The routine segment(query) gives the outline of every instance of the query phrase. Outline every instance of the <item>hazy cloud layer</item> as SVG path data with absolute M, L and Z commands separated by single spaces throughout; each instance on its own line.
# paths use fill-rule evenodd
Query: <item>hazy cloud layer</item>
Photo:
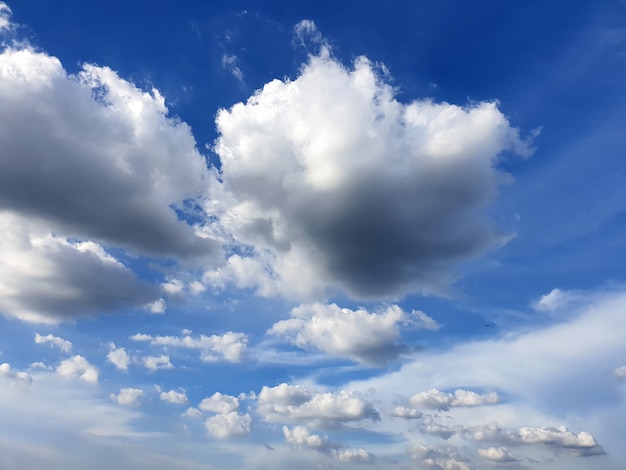
M 464 107 L 429 101 L 416 101 L 406 104 L 396 101 L 393 88 L 382 80 L 374 64 L 361 56 L 351 68 L 344 68 L 323 48 L 319 56 L 313 56 L 295 80 L 272 80 L 245 102 L 219 112 L 216 121 L 220 136 L 214 148 L 222 160 L 222 187 L 214 188 L 215 210 L 227 232 L 231 233 L 236 243 L 252 246 L 251 256 L 233 255 L 225 269 L 207 276 L 214 282 L 229 280 L 242 287 L 255 287 L 261 295 L 318 293 L 329 287 L 339 288 L 358 298 L 390 298 L 409 292 L 444 292 L 454 279 L 454 265 L 501 244 L 505 239 L 484 216 L 484 209 L 506 177 L 496 169 L 498 155 L 508 149 L 527 156 L 531 151 L 493 102 L 483 102 Z

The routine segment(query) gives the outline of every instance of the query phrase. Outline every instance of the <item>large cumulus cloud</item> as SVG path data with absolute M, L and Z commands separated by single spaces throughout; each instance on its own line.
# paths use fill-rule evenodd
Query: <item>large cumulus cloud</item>
M 205 192 L 207 173 L 204 157 L 197 151 L 190 127 L 168 116 L 163 97 L 155 89 L 148 94 L 122 79 L 110 69 L 86 64 L 78 75 L 69 75 L 57 58 L 26 48 L 5 48 L 0 57 L 0 208 L 44 220 L 56 230 L 77 238 L 86 238 L 156 256 L 187 257 L 210 253 L 214 248 L 209 240 L 197 236 L 193 227 L 179 220 L 173 207 L 184 209 L 185 201 L 193 200 Z
M 223 166 L 216 210 L 235 243 L 252 247 L 232 254 L 227 269 L 206 275 L 211 282 L 230 280 L 242 287 L 255 287 L 261 295 L 320 293 L 329 288 L 340 289 L 357 298 L 397 297 L 408 292 L 441 293 L 454 280 L 454 265 L 502 243 L 505 239 L 486 217 L 484 209 L 506 176 L 496 168 L 499 154 L 510 150 L 526 156 L 531 150 L 492 101 L 462 106 L 423 100 L 403 104 L 394 97 L 395 90 L 381 78 L 376 65 L 361 56 L 350 69 L 340 65 L 324 48 L 320 54 L 312 57 L 295 80 L 272 80 L 245 102 L 220 111 L 216 120 L 219 136 L 215 147 Z

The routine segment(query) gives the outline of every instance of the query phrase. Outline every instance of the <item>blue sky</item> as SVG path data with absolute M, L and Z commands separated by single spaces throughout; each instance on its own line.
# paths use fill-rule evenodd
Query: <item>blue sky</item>
M 625 215 L 626 3 L 618 1 L 538 2 L 457 1 L 371 2 L 112 2 L 96 7 L 80 1 L 0 3 L 0 468 L 189 469 L 387 468 L 444 469 L 622 469 L 626 464 L 626 362 Z

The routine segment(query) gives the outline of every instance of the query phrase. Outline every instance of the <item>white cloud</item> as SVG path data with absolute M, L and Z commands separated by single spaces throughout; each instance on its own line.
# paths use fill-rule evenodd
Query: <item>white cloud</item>
M 615 369 L 614 374 L 619 378 L 626 379 L 626 366 L 622 366 Z
M 97 384 L 99 373 L 98 368 L 89 363 L 82 355 L 75 355 L 66 360 L 62 361 L 56 370 L 56 373 L 64 377 L 75 377 L 92 384 Z
M 341 308 L 336 305 L 311 304 L 295 307 L 291 312 L 292 318 L 275 323 L 268 333 L 285 337 L 294 344 L 302 348 L 313 347 L 332 355 L 349 358 L 358 362 L 370 365 L 381 365 L 397 357 L 406 347 L 397 343 L 400 333 L 399 325 L 415 325 L 433 328 L 436 322 L 425 314 L 417 311 L 406 313 L 398 305 L 390 305 L 377 312 L 369 312 L 362 308 L 355 310 Z
M 6 150 L 0 164 L 0 308 L 4 314 L 30 321 L 53 323 L 79 315 L 112 311 L 130 307 L 140 308 L 150 303 L 159 310 L 158 288 L 138 279 L 133 272 L 105 251 L 110 247 L 152 256 L 208 262 L 219 252 L 218 243 L 183 220 L 185 213 L 201 211 L 199 201 L 206 197 L 208 180 L 212 177 L 204 158 L 198 151 L 189 126 L 177 119 L 168 117 L 164 99 L 156 89 L 146 93 L 107 68 L 85 64 L 78 75 L 68 75 L 58 59 L 26 46 L 13 46 L 0 50 L 0 147 Z M 0 3 L 0 28 L 7 28 L 10 11 L 6 4 Z
M 283 426 L 283 432 L 286 441 L 292 444 L 308 447 L 321 451 L 330 449 L 331 444 L 326 436 L 322 437 L 316 434 L 311 434 L 305 426 L 295 426 L 291 429 L 286 426 Z
M 156 289 L 140 280 L 125 266 L 106 252 L 100 245 L 92 242 L 73 242 L 68 239 L 51 233 L 50 228 L 40 221 L 0 210 L 0 312 L 23 320 L 44 323 L 53 323 L 88 313 L 112 311 L 125 306 L 140 307 L 156 296 Z M 2 197 L 0 193 L 0 207 Z
M 495 168 L 497 156 L 507 149 L 526 155 L 531 152 L 492 101 L 463 107 L 423 100 L 405 104 L 395 100 L 393 88 L 381 80 L 374 65 L 362 56 L 348 69 L 325 53 L 312 58 L 295 80 L 273 80 L 246 101 L 220 111 L 215 121 L 220 135 L 214 148 L 221 158 L 223 186 L 212 185 L 214 196 L 211 207 L 227 233 L 231 233 L 235 243 L 250 246 L 249 255 L 233 254 L 223 269 L 206 273 L 204 281 L 217 286 L 233 281 L 238 287 L 254 287 L 260 295 L 320 295 L 328 288 L 341 289 L 356 298 L 393 298 L 409 292 L 444 293 L 455 278 L 454 265 L 500 245 L 506 240 L 490 224 L 483 210 L 506 177 Z M 298 26 L 301 32 L 315 31 L 309 21 Z
M 152 302 L 147 305 L 147 307 L 152 314 L 161 314 L 165 313 L 167 306 L 166 302 L 163 298 L 159 298 L 159 299 Z
M 11 25 L 10 21 L 12 12 L 6 3 L 0 1 L 0 32 L 5 29 L 9 29 Z
M 173 364 L 170 361 L 170 357 L 167 355 L 161 355 L 157 356 L 147 356 L 142 359 L 143 366 L 152 371 L 163 369 L 169 369 L 173 368 Z
M 121 405 L 136 407 L 141 404 L 141 398 L 145 397 L 145 393 L 142 389 L 128 388 L 122 388 L 118 395 L 112 394 L 110 395 L 110 399 L 115 402 Z
M 480 456 L 490 461 L 496 462 L 500 462 L 504 463 L 518 461 L 513 456 L 509 449 L 505 447 L 491 447 L 484 449 L 477 449 Z
M 202 417 L 202 412 L 198 409 L 193 407 L 189 407 L 181 416 L 191 418 L 198 418 Z
M 178 392 L 174 390 L 171 390 L 167 392 L 161 392 L 159 396 L 162 401 L 164 401 L 175 404 L 179 404 L 183 405 L 188 404 L 188 399 L 184 391 Z
M 224 69 L 228 71 L 240 82 L 244 82 L 244 75 L 243 73 L 237 64 L 239 60 L 235 55 L 223 54 L 221 64 Z
M 218 414 L 209 418 L 205 422 L 205 426 L 208 432 L 214 437 L 220 439 L 226 439 L 245 436 L 249 434 L 252 420 L 250 414 L 239 414 L 235 411 L 224 414 Z
M 419 419 L 423 417 L 423 413 L 417 409 L 409 408 L 402 406 L 398 406 L 392 409 L 383 411 L 385 414 L 391 417 L 397 417 L 407 419 Z
M 342 462 L 357 463 L 371 463 L 374 459 L 374 455 L 367 451 L 361 448 L 357 449 L 341 449 L 337 450 L 335 454 L 338 460 Z
M 380 420 L 379 416 L 371 403 L 367 402 L 352 392 L 342 391 L 335 393 L 313 393 L 299 386 L 288 385 L 284 383 L 274 387 L 264 386 L 258 396 L 257 403 L 257 411 L 267 422 L 286 423 L 302 423 L 317 427 L 338 427 L 345 423 L 369 419 L 374 420 Z
M 0 366 L 0 377 L 13 381 L 24 384 L 28 385 L 32 384 L 32 377 L 28 373 L 24 372 L 13 372 L 9 363 L 2 363 Z
M 414 406 L 418 408 L 426 408 L 442 410 L 448 410 L 452 407 L 467 407 L 491 404 L 497 404 L 500 400 L 498 394 L 494 392 L 490 392 L 485 394 L 478 394 L 471 391 L 459 389 L 452 393 L 445 393 L 436 389 L 432 389 L 427 391 L 418 393 L 410 397 L 409 402 Z
M 217 392 L 210 397 L 203 399 L 198 406 L 199 410 L 221 414 L 225 414 L 239 410 L 239 400 L 233 396 L 222 394 Z
M 128 366 L 131 362 L 131 358 L 123 347 L 117 348 L 114 343 L 109 343 L 110 350 L 107 356 L 107 360 L 110 362 L 118 369 L 126 371 L 128 370 Z
M 583 300 L 583 298 L 580 293 L 572 291 L 565 291 L 555 288 L 550 292 L 540 297 L 541 298 L 532 305 L 537 311 L 548 312 L 553 312 L 562 310 L 566 308 L 574 302 L 579 302 Z
M 69 341 L 59 337 L 49 334 L 45 336 L 41 336 L 40 334 L 36 333 L 34 338 L 35 344 L 41 344 L 50 343 L 50 344 L 58 347 L 62 351 L 67 353 L 71 352 L 72 348 L 72 343 Z
M 16 157 L 2 159 L 0 175 L 0 206 L 46 220 L 56 228 L 90 239 L 154 255 L 181 256 L 198 256 L 209 253 L 213 248 L 210 241 L 198 237 L 192 227 L 178 220 L 172 206 L 184 210 L 183 202 L 204 194 L 209 174 L 203 157 L 198 151 L 189 126 L 174 118 L 168 118 L 164 99 L 156 89 L 145 93 L 108 68 L 85 64 L 79 75 L 68 75 L 57 58 L 27 48 L 17 49 L 6 48 L 0 56 L 0 119 L 3 131 L 0 135 L 0 145 Z M 98 207 L 83 202 L 98 201 Z M 53 160 L 54 165 L 43 164 Z
M 134 341 L 146 341 L 153 345 L 186 348 L 199 350 L 203 361 L 212 362 L 223 360 L 230 362 L 240 362 L 245 358 L 248 339 L 246 335 L 242 333 L 228 332 L 221 335 L 210 335 L 212 336 L 201 335 L 195 338 L 189 335 L 185 335 L 181 337 L 173 336 L 153 336 L 145 334 L 135 334 L 129 338 Z

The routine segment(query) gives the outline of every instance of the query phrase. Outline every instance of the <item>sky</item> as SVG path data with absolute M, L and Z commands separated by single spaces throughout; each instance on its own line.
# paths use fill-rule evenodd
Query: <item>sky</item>
M 626 2 L 617 0 L 499 2 L 495 0 L 366 2 L 118 1 L 105 2 L 13 0 L 0 5 L 0 469 L 359 469 L 622 469 L 626 467 L 626 278 L 623 261 L 626 257 Z

